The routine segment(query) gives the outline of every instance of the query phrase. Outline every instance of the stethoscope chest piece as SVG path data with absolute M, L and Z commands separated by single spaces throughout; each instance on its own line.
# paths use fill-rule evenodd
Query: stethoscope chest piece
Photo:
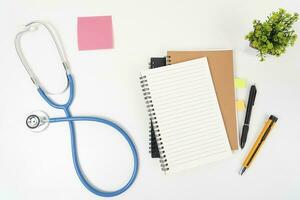
M 31 113 L 30 113 L 26 119 L 26 124 L 29 129 L 33 132 L 40 132 L 46 129 L 49 125 L 49 118 L 47 114 L 43 111 L 37 110 L 39 111 L 35 111 Z

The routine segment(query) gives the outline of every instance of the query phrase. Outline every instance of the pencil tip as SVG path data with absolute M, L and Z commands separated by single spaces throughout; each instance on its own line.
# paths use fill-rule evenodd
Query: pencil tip
M 244 168 L 241 168 L 240 173 L 240 175 L 244 175 L 242 174 L 246 171 L 246 167 L 242 167 Z

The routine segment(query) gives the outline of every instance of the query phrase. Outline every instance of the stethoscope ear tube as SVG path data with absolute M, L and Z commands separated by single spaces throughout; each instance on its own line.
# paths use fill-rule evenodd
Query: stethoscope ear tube
M 55 32 L 53 28 L 49 25 L 43 22 L 39 21 L 35 21 L 25 25 L 24 30 L 20 31 L 16 36 L 14 42 L 16 51 L 20 59 L 20 60 L 28 74 L 33 83 L 36 87 L 38 90 L 38 88 L 42 88 L 44 92 L 51 95 L 55 95 L 64 93 L 68 88 L 69 86 L 69 82 L 67 77 L 70 73 L 70 68 L 67 60 L 60 40 L 58 36 Z M 23 53 L 20 41 L 23 34 L 29 32 L 38 30 L 38 26 L 43 26 L 48 31 L 51 36 L 51 37 L 54 42 L 61 60 L 64 69 L 66 74 L 66 78 L 67 82 L 65 87 L 61 91 L 57 92 L 51 92 L 47 90 L 43 87 L 42 86 L 38 78 L 30 66 L 29 63 Z

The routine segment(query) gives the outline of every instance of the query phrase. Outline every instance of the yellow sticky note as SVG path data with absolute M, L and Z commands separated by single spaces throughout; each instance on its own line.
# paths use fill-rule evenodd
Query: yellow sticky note
M 235 88 L 245 88 L 247 84 L 245 80 L 239 78 L 235 78 L 234 81 Z
M 238 112 L 239 111 L 245 110 L 246 106 L 245 107 L 245 102 L 241 100 L 237 100 L 236 103 L 236 107 Z

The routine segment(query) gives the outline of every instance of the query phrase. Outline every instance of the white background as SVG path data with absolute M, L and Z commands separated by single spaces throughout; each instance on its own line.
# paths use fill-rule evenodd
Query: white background
M 53 124 L 43 133 L 31 133 L 24 124 L 27 113 L 39 109 L 46 111 L 51 117 L 64 116 L 61 111 L 52 109 L 40 97 L 27 75 L 16 54 L 13 41 L 16 33 L 21 30 L 23 25 L 33 20 L 46 20 L 56 27 L 63 42 L 76 82 L 76 94 L 74 103 L 71 109 L 74 115 L 94 115 L 113 119 L 128 131 L 136 144 L 139 153 L 140 167 L 137 179 L 129 191 L 113 199 L 300 199 L 300 135 L 299 130 L 300 114 L 300 39 L 280 58 L 268 57 L 266 62 L 259 62 L 254 50 L 250 49 L 244 37 L 251 29 L 253 19 L 264 19 L 270 12 L 282 7 L 294 12 L 300 12 L 300 2 L 295 0 L 286 1 L 262 0 L 243 1 L 237 0 L 218 1 L 214 0 L 203 1 L 199 0 L 170 1 L 154 0 L 148 1 L 128 0 L 124 1 L 26 0 L 0 0 L 0 7 L 0 65 L 1 69 L 0 80 L 0 199 L 11 200 L 28 199 L 102 199 L 86 190 L 77 177 L 72 164 L 69 130 L 67 124 Z M 252 117 L 248 141 L 244 150 L 235 152 L 231 159 L 166 177 L 160 170 L 158 161 L 151 159 L 148 150 L 148 119 L 138 79 L 139 71 L 146 69 L 150 56 L 165 56 L 167 50 L 193 50 L 218 48 L 234 49 L 235 76 L 247 79 L 249 83 L 255 83 L 258 91 Z M 132 168 L 132 158 L 126 143 L 111 129 L 88 123 L 76 123 L 79 154 L 83 169 L 91 182 L 102 189 L 115 189 L 126 182 Z M 59 91 L 65 82 L 61 66 L 52 44 L 48 37 L 42 31 L 24 36 L 22 44 L 25 52 L 45 86 L 52 91 Z M 78 16 L 98 16 L 101 15 L 113 15 L 114 50 L 78 51 L 76 30 Z M 242 161 L 262 127 L 264 122 L 271 113 L 279 117 L 278 122 L 251 168 L 241 177 L 238 173 Z M 244 98 L 249 90 L 237 91 L 237 98 Z M 294 27 L 300 35 L 300 22 Z M 240 113 L 240 126 L 244 114 Z

